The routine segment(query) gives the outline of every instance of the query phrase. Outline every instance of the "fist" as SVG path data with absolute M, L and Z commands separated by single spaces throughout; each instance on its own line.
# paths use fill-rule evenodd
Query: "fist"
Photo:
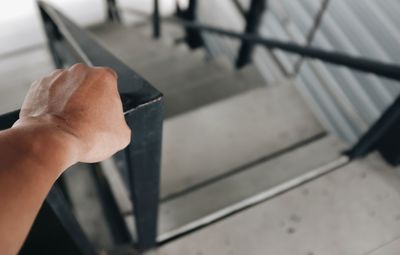
M 69 137 L 76 141 L 76 148 L 78 156 L 78 161 L 89 163 L 103 160 L 127 146 L 130 142 L 131 132 L 125 121 L 122 106 L 117 88 L 117 75 L 112 69 L 104 67 L 89 67 L 83 64 L 76 64 L 68 69 L 55 71 L 51 74 L 33 82 L 23 103 L 20 114 L 20 118 L 15 125 L 45 125 L 64 133 L 62 137 Z

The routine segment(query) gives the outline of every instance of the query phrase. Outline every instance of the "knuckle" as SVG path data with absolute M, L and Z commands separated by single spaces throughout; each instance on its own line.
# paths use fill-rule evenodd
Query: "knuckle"
M 96 67 L 95 69 L 100 72 L 100 73 L 106 77 L 112 78 L 112 79 L 116 80 L 118 77 L 117 73 L 111 68 L 107 67 Z
M 85 64 L 81 63 L 77 63 L 73 65 L 70 68 L 71 71 L 83 71 L 88 69 L 89 67 Z

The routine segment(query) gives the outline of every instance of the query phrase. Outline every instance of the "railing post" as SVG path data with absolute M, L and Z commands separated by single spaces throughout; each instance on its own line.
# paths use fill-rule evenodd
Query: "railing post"
M 57 28 L 53 23 L 52 21 L 44 11 L 40 8 L 40 12 L 42 19 L 43 25 L 47 39 L 47 44 L 53 60 L 53 62 L 56 68 L 62 68 L 63 66 L 63 62 L 61 57 L 59 56 L 55 46 L 56 42 L 60 40 L 61 37 Z
M 246 25 L 244 33 L 249 34 L 256 34 L 263 14 L 267 4 L 267 0 L 252 0 L 248 11 L 246 15 Z M 253 43 L 246 41 L 242 41 L 237 58 L 236 63 L 236 68 L 240 68 L 244 66 L 250 62 L 252 52 L 254 47 Z
M 117 22 L 117 23 L 121 22 L 121 20 L 118 9 L 117 10 L 116 0 L 107 0 L 107 16 L 109 21 L 113 22 Z
M 400 126 L 400 95 L 392 104 L 358 141 L 349 151 L 345 152 L 350 158 L 364 157 L 373 151 L 378 151 L 387 162 L 392 165 L 397 166 L 400 164 L 400 132 L 399 134 Z
M 199 30 L 188 27 L 185 27 L 185 39 L 190 48 L 194 49 L 202 46 L 203 44 L 203 40 L 201 36 L 201 32 Z M 188 8 L 183 11 L 181 10 L 178 11 L 177 16 L 187 21 L 196 22 L 196 18 L 197 0 L 189 0 L 189 3 Z
M 157 39 L 159 38 L 161 34 L 160 17 L 159 4 L 159 0 L 154 0 L 153 3 L 154 4 L 153 9 L 153 37 Z
M 41 254 L 51 254 L 68 255 L 72 254 L 81 255 L 93 255 L 97 254 L 94 248 L 87 238 L 73 214 L 57 183 L 56 183 L 51 190 L 48 195 L 38 214 L 25 242 L 18 255 Z
M 163 119 L 163 115 L 162 100 L 146 105 L 135 110 L 126 116 L 127 122 L 130 127 L 133 131 L 132 141 L 125 151 L 126 155 L 129 179 L 129 183 L 131 198 L 133 203 L 137 234 L 137 245 L 140 250 L 151 248 L 156 245 L 159 198 L 159 188 L 161 156 L 162 125 Z

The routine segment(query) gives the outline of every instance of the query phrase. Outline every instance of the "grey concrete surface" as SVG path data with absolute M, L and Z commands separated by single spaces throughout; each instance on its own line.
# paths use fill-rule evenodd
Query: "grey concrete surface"
M 400 237 L 396 237 L 395 239 L 383 244 L 370 252 L 369 252 L 364 255 L 398 255 L 400 252 Z
M 250 66 L 240 71 L 236 72 L 226 58 L 206 60 L 206 53 L 202 50 L 191 51 L 181 44 L 174 44 L 172 40 L 164 40 L 154 41 L 150 36 L 151 26 L 129 27 L 124 27 L 116 25 L 107 25 L 90 29 L 101 43 L 123 61 L 147 80 L 164 94 L 165 102 L 165 114 L 167 118 L 202 106 L 243 92 L 247 90 L 265 85 L 265 81 L 254 67 Z M 168 29 L 164 29 L 164 34 L 168 39 L 168 33 L 177 36 L 174 27 L 163 25 Z
M 259 88 L 226 100 L 211 104 L 197 110 L 167 120 L 164 124 L 161 192 L 163 197 L 181 190 L 252 161 L 270 154 L 323 132 L 322 128 L 292 86 L 286 85 L 267 88 Z
M 50 72 L 54 69 L 50 56 L 45 46 L 43 45 L 15 54 L 7 55 L 0 58 L 0 114 L 8 112 L 20 108 L 26 93 L 33 81 Z
M 273 199 L 193 233 L 165 245 L 154 251 L 147 253 L 148 255 L 191 254 L 216 254 L 220 255 L 229 254 L 247 254 L 256 255 L 260 254 L 299 255 L 364 255 L 368 254 L 379 255 L 398 254 L 398 241 L 392 241 L 400 238 L 400 176 L 398 170 L 389 167 L 375 154 L 366 159 L 353 162 L 348 165 L 309 183 L 301 186 Z
M 272 195 L 272 190 L 294 179 L 298 178 L 317 168 L 333 161 L 339 157 L 339 152 L 344 149 L 344 145 L 336 139 L 332 137 L 324 137 L 302 147 L 263 162 L 259 162 L 253 166 L 214 182 L 196 190 L 162 203 L 160 208 L 159 225 L 159 233 L 160 237 L 169 235 L 174 232 L 190 225 L 195 221 L 206 220 L 210 215 L 225 210 L 229 207 L 237 206 L 247 199 L 269 191 Z

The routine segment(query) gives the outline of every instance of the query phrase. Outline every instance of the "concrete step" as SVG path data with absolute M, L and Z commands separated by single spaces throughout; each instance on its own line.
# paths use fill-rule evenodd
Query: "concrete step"
M 262 77 L 254 67 L 250 66 L 240 71 L 233 70 L 231 63 L 225 58 L 220 58 L 211 60 L 206 58 L 205 52 L 202 50 L 189 51 L 181 46 L 169 45 L 159 41 L 154 41 L 149 35 L 145 35 L 147 30 L 146 26 L 138 27 L 124 27 L 110 24 L 99 28 L 92 29 L 109 50 L 146 79 L 163 93 L 165 99 L 166 117 L 171 117 L 202 106 L 212 102 L 227 98 L 250 89 L 264 85 L 264 81 Z
M 196 86 L 196 84 L 200 84 L 209 80 L 217 78 L 232 73 L 228 63 L 227 63 L 225 59 L 210 60 L 202 59 L 197 60 L 189 59 L 193 56 L 189 56 L 185 59 L 174 58 L 178 61 L 172 61 L 172 63 L 177 63 L 172 66 L 169 66 L 173 58 L 168 58 L 151 66 L 138 67 L 137 69 L 139 73 L 143 75 L 143 77 L 150 81 L 156 87 L 165 93 L 169 93 L 175 90 L 180 90 Z
M 49 54 L 45 46 L 39 46 L 19 53 L 6 56 L 3 56 L 0 60 L 0 114 L 15 110 L 20 108 L 26 93 L 28 90 L 32 82 L 42 76 L 50 73 L 54 68 Z
M 193 73 L 195 76 L 196 72 L 204 75 L 205 71 L 210 73 L 220 71 L 226 71 L 226 69 L 222 62 L 218 62 L 208 67 L 207 67 L 211 62 L 206 62 L 204 58 L 200 58 L 196 57 L 190 53 L 178 54 L 169 53 L 168 55 L 162 56 L 158 56 L 152 59 L 150 57 L 148 60 L 138 64 L 134 58 L 124 62 L 146 79 L 152 84 L 160 89 L 168 90 L 169 88 L 164 85 L 167 84 L 177 87 L 183 84 L 175 83 L 184 81 L 187 83 L 192 80 L 183 80 Z M 169 50 L 173 51 L 174 47 Z
M 159 241 L 164 241 L 203 226 L 208 223 L 279 194 L 284 191 L 321 173 L 326 165 L 332 162 L 339 157 L 340 151 L 344 149 L 344 145 L 333 137 L 313 139 L 307 144 L 302 144 L 290 151 L 285 152 L 273 158 L 265 158 L 235 169 L 232 173 L 225 174 L 191 190 L 168 199 L 164 200 L 160 207 L 159 228 Z
M 343 146 L 335 138 L 322 138 L 324 131 L 302 100 L 293 86 L 287 84 L 269 88 L 257 88 L 240 95 L 214 103 L 182 115 L 167 119 L 164 124 L 161 179 L 161 202 L 159 224 L 159 240 L 164 241 L 203 225 L 239 209 L 257 199 L 265 199 L 275 192 L 284 190 L 302 180 L 312 178 L 330 168 L 324 166 L 337 158 Z M 116 193 L 122 212 L 127 215 L 126 222 L 133 222 L 132 210 L 125 188 L 121 186 L 122 181 L 115 181 L 117 177 L 107 177 Z M 115 168 L 104 171 L 118 176 Z
M 238 71 L 217 72 L 215 75 L 211 75 L 213 72 L 203 77 L 203 79 L 190 79 L 191 73 L 187 74 L 188 78 L 186 79 L 193 82 L 181 83 L 176 83 L 184 86 L 177 86 L 168 90 L 164 90 L 165 112 L 165 116 L 168 118 L 193 110 L 211 103 L 231 97 L 258 87 L 265 87 L 266 85 L 256 69 L 252 66 L 248 66 Z
M 19 85 L 11 87 L 3 88 L 0 89 L 0 114 L 4 114 L 21 108 L 25 96 L 29 89 L 29 85 L 25 84 L 26 85 Z
M 106 23 L 89 29 L 89 30 L 100 43 L 123 60 L 136 58 L 136 62 L 140 63 L 144 56 L 148 56 L 149 59 L 159 55 L 166 55 L 174 54 L 174 52 L 189 52 L 189 49 L 185 45 L 181 44 L 173 51 L 171 51 L 171 47 L 176 46 L 176 44 L 162 39 L 156 40 L 143 34 L 141 28 L 133 27 L 126 27 L 122 25 Z
M 199 254 L 277 254 L 282 255 L 305 254 L 322 254 L 329 255 L 346 254 L 363 255 L 367 254 L 380 255 L 399 254 L 400 218 L 399 214 L 400 208 L 400 176 L 398 171 L 388 166 L 376 155 L 371 155 L 364 159 L 356 160 L 312 181 L 297 187 L 281 195 L 224 219 L 195 232 L 181 237 L 145 254 L 148 255 Z M 191 205 L 197 207 L 198 200 L 193 200 Z M 298 159 L 295 164 L 303 162 Z M 321 153 L 316 151 L 317 157 Z M 224 191 L 227 197 L 229 192 Z
M 348 162 L 346 158 L 343 162 L 339 154 L 346 146 L 334 137 L 326 136 L 321 136 L 274 156 L 265 158 L 249 164 L 245 167 L 219 177 L 210 182 L 174 197 L 162 200 L 160 206 L 158 237 L 158 241 L 163 242 L 196 229 L 234 213 L 257 204 L 325 174 Z M 134 220 L 132 213 L 133 209 L 126 191 L 118 174 L 116 168 L 110 159 L 102 163 L 104 172 L 107 176 L 117 201 L 128 225 L 134 234 L 133 224 Z
M 119 58 L 143 76 L 147 78 L 154 78 L 159 77 L 168 72 L 171 76 L 175 74 L 174 70 L 179 70 L 185 67 L 191 67 L 197 64 L 201 64 L 205 58 L 204 50 L 199 50 L 192 52 L 183 44 L 177 45 L 168 45 L 162 42 L 147 37 L 143 35 L 140 29 L 136 28 L 124 27 L 120 25 L 105 25 L 100 27 L 92 28 L 92 32 L 94 32 L 100 43 L 113 53 Z
M 164 123 L 163 140 L 162 177 L 162 197 L 166 197 L 195 185 L 215 176 L 221 175 L 245 164 L 274 153 L 295 144 L 308 139 L 324 132 L 323 128 L 310 111 L 292 84 L 283 85 L 269 88 L 258 88 L 234 97 L 211 104 L 190 112 L 169 119 Z
M 162 23 L 161 21 L 161 40 L 165 41 L 167 43 L 173 43 L 180 39 L 184 38 L 185 34 L 184 29 L 178 24 L 171 23 L 167 21 L 163 21 Z M 150 22 L 151 23 L 142 24 L 136 28 L 142 33 L 142 34 L 149 38 L 153 38 L 153 32 L 152 23 Z

